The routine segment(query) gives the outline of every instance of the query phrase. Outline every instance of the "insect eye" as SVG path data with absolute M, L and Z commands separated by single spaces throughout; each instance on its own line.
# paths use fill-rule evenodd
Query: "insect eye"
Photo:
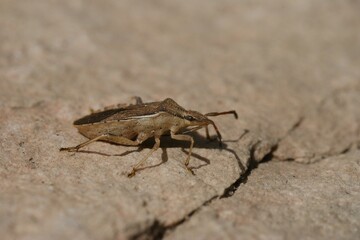
M 186 115 L 184 118 L 189 121 L 193 121 L 196 119 L 194 117 L 190 115 Z

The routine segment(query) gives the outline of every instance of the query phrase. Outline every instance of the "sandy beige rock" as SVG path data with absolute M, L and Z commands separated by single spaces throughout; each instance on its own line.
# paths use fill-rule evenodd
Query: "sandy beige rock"
M 359 113 L 360 45 L 358 4 L 353 1 L 300 1 L 290 2 L 279 0 L 270 2 L 258 1 L 197 1 L 190 4 L 183 1 L 82 1 L 38 0 L 25 2 L 3 0 L 0 9 L 0 230 L 5 239 L 59 239 L 70 238 L 83 239 L 138 238 L 171 236 L 180 237 L 178 229 L 202 217 L 216 229 L 235 238 L 239 226 L 229 219 L 230 226 L 220 225 L 211 216 L 207 217 L 201 213 L 206 203 L 211 208 L 220 204 L 219 196 L 232 196 L 227 201 L 237 201 L 245 178 L 259 162 L 277 157 L 282 160 L 293 159 L 303 162 L 313 162 L 333 155 L 337 165 L 354 159 L 351 152 L 359 148 Z M 98 153 L 66 153 L 57 151 L 60 147 L 73 146 L 85 140 L 70 123 L 88 113 L 90 108 L 96 109 L 112 104 L 128 102 L 133 95 L 141 96 L 145 101 L 158 101 L 170 96 L 185 108 L 206 112 L 235 109 L 239 114 L 239 121 L 227 116 L 214 118 L 224 138 L 224 149 L 219 149 L 217 142 L 207 142 L 202 131 L 194 135 L 196 142 L 191 164 L 195 169 L 196 176 L 189 175 L 183 166 L 188 145 L 164 137 L 161 148 L 146 162 L 148 167 L 131 180 L 126 177 L 127 171 L 151 148 L 151 142 L 138 152 L 137 148 L 95 143 L 84 150 L 110 154 L 106 156 Z M 298 176 L 307 177 L 306 172 L 315 166 L 328 167 L 327 160 L 312 166 L 295 165 L 287 171 L 305 171 Z M 300 207 L 273 217 L 279 221 L 304 212 Z M 313 227 L 312 215 L 305 215 L 294 233 L 305 227 Z M 223 207 L 241 216 L 241 204 L 229 204 Z M 351 215 L 343 220 L 353 229 L 358 228 L 356 216 Z M 288 162 L 269 162 L 254 170 L 252 174 L 273 164 L 279 167 Z M 277 185 L 272 174 L 260 184 L 275 184 L 274 189 L 283 187 Z M 189 235 L 201 238 L 207 234 L 191 228 Z M 350 211 L 355 208 L 346 205 L 333 211 Z M 280 237 L 288 230 L 274 225 Z M 356 182 L 347 182 L 356 197 Z M 253 191 L 262 194 L 265 190 L 255 184 Z M 320 184 L 313 189 L 320 194 L 324 190 Z M 260 198 L 249 199 L 259 205 L 264 200 Z M 333 225 L 319 223 L 319 227 L 328 227 L 332 230 Z M 252 238 L 262 238 L 256 230 Z M 329 187 L 324 194 L 337 190 Z M 288 189 L 288 194 L 298 194 L 292 189 Z M 349 153 L 339 158 L 335 157 L 344 152 Z M 320 176 L 316 179 L 320 183 L 324 181 Z M 256 229 L 249 223 L 249 231 Z
M 200 210 L 192 218 L 169 234 L 165 239 L 286 239 L 290 238 L 315 239 L 356 239 L 360 230 L 359 218 L 360 214 L 360 204 L 358 200 L 360 196 L 360 151 L 350 153 L 329 158 L 312 165 L 305 165 L 292 162 L 285 162 L 273 161 L 262 164 L 249 176 L 247 183 L 240 188 L 231 198 L 223 198 Z
M 294 160 L 307 163 L 317 161 L 328 156 L 336 155 L 350 150 L 359 148 L 360 138 L 360 112 L 357 107 L 360 106 L 360 85 L 355 85 L 332 92 L 318 105 L 306 114 L 298 127 L 279 143 L 279 147 L 274 154 L 277 157 L 284 160 Z

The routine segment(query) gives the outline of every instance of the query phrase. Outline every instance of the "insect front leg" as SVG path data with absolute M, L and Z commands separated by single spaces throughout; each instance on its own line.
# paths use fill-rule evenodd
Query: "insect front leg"
M 142 97 L 137 96 L 133 96 L 132 99 L 133 100 L 135 100 L 135 105 L 143 104 L 143 102 L 141 98 Z
M 173 132 L 171 132 L 171 138 L 177 140 L 185 141 L 189 141 L 191 143 L 190 146 L 189 152 L 187 157 L 185 161 L 185 165 L 187 169 L 188 170 L 193 174 L 194 174 L 192 170 L 188 167 L 191 155 L 194 142 L 193 138 L 191 136 L 187 135 L 176 134 Z
M 209 132 L 208 126 L 205 126 L 206 137 L 208 141 L 209 140 L 210 142 L 211 138 Z
M 160 146 L 160 137 L 156 136 L 158 137 L 155 137 L 155 143 L 153 147 L 150 151 L 151 152 L 148 152 L 146 156 L 134 166 L 132 170 L 128 175 L 128 177 L 133 177 L 140 166 L 149 158 L 151 154 L 157 150 Z
M 209 127 L 207 126 L 205 126 L 206 137 L 208 141 L 213 141 L 217 139 L 216 137 L 211 137 L 209 131 Z

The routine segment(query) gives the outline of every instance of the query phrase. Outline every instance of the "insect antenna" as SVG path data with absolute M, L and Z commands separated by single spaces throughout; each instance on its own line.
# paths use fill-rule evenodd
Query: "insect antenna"
M 233 114 L 236 119 L 238 119 L 238 116 L 235 110 L 231 110 L 233 111 L 218 112 L 214 112 L 206 113 L 205 116 L 216 116 L 229 114 Z

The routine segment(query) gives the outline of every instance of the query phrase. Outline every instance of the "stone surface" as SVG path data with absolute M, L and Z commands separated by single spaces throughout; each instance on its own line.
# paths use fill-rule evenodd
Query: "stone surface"
M 308 231 L 305 236 L 312 239 L 330 237 L 349 239 L 359 234 L 359 193 L 360 97 L 360 20 L 357 1 L 271 1 L 198 1 L 189 3 L 182 1 L 80 1 L 38 0 L 27 2 L 4 0 L 0 5 L 0 210 L 0 231 L 4 239 L 121 239 L 207 237 L 285 238 Z M 193 134 L 196 142 L 191 163 L 196 175 L 190 175 L 183 166 L 189 144 L 162 138 L 161 150 L 153 154 L 142 171 L 129 180 L 126 176 L 130 169 L 152 146 L 151 140 L 141 148 L 95 143 L 76 154 L 57 151 L 60 147 L 73 146 L 85 140 L 70 123 L 88 113 L 90 108 L 96 109 L 112 104 L 129 102 L 131 97 L 138 95 L 146 101 L 158 101 L 170 96 L 185 108 L 206 112 L 236 109 L 239 114 L 239 121 L 225 115 L 214 118 L 224 138 L 224 147 L 220 150 L 217 142 L 207 142 L 202 131 Z M 274 160 L 294 160 L 299 163 L 281 161 Z M 340 198 L 330 198 L 339 192 Z
M 354 149 L 360 148 L 360 112 L 358 109 L 360 105 L 360 84 L 349 87 L 332 92 L 317 106 L 309 112 L 296 129 L 279 143 L 279 148 L 275 151 L 274 155 L 281 159 L 287 160 L 289 159 L 301 162 L 313 162 L 323 158 L 345 152 Z
M 247 183 L 240 188 L 232 197 L 220 199 L 198 211 L 196 215 L 169 234 L 165 239 L 287 239 L 291 238 L 300 239 L 357 239 L 360 233 L 359 217 L 360 213 L 360 205 L 358 199 L 360 199 L 360 150 L 350 153 L 328 158 L 312 165 L 305 165 L 292 162 L 271 161 L 259 165 L 248 178 Z

